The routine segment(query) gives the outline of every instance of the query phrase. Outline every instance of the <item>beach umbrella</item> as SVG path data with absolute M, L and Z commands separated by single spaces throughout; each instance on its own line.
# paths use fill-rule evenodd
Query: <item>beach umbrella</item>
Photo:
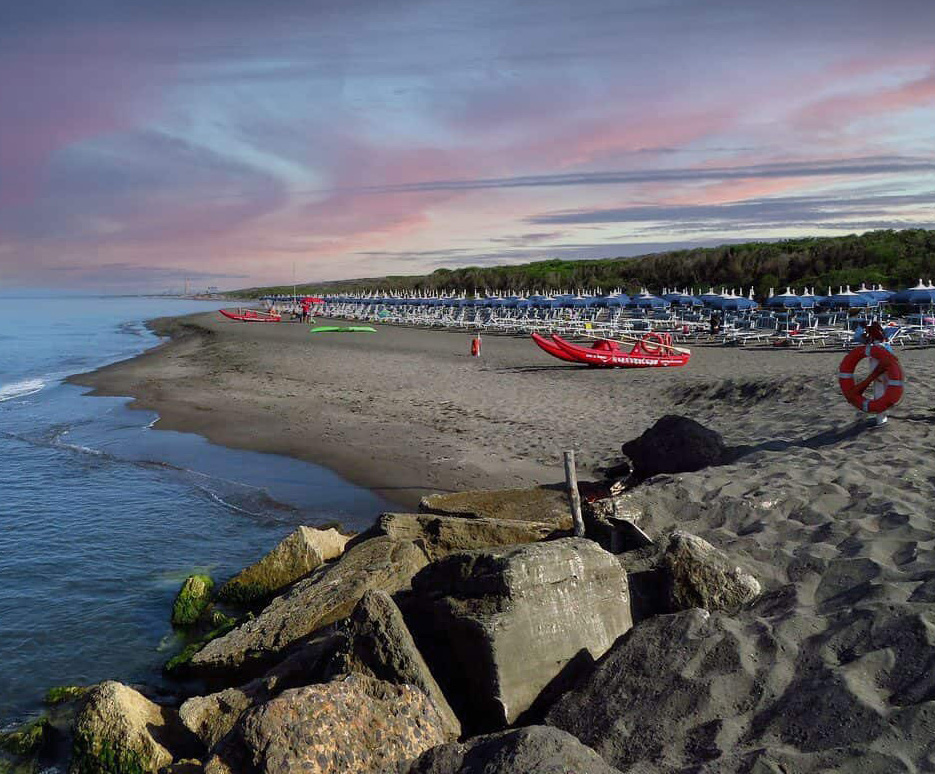
M 724 297 L 723 293 L 715 293 L 712 287 L 708 292 L 699 296 L 700 299 L 705 306 L 716 306 L 720 309 L 719 305 Z
M 659 297 L 655 296 L 645 290 L 637 296 L 633 298 L 625 305 L 630 308 L 649 309 L 661 309 L 668 308 L 669 302 Z
M 622 293 L 616 293 L 606 298 L 606 306 L 611 307 L 623 307 L 627 305 L 631 299 L 629 295 Z
M 849 308 L 865 308 L 879 305 L 879 301 L 866 295 L 851 291 L 849 285 L 844 291 L 839 288 L 839 292 L 829 296 L 826 303 L 831 306 Z
M 662 293 L 661 298 L 676 306 L 690 307 L 702 305 L 702 300 L 696 296 L 681 292 Z
M 771 296 L 765 303 L 766 307 L 773 308 L 794 309 L 811 308 L 815 306 L 816 302 L 815 297 L 807 294 L 798 295 L 787 288 L 786 293 Z
M 752 299 L 747 298 L 743 296 L 738 296 L 728 295 L 723 297 L 721 302 L 718 308 L 724 311 L 742 311 L 754 309 L 758 307 L 757 302 Z
M 916 286 L 902 290 L 894 294 L 889 300 L 891 303 L 920 306 L 927 306 L 935 304 L 935 286 L 930 282 L 926 285 L 920 280 Z
M 871 289 L 867 289 L 864 283 L 857 292 L 875 299 L 880 302 L 886 302 L 896 294 L 892 291 L 886 290 L 879 285 Z

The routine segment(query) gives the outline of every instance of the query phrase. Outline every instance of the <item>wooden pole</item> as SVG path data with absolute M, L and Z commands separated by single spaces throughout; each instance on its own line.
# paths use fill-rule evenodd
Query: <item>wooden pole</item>
M 577 537 L 585 537 L 585 530 L 581 508 L 581 504 L 577 480 L 575 458 L 575 452 L 571 450 L 564 452 L 564 462 L 566 481 L 570 506 L 571 507 L 574 527 L 574 535 Z

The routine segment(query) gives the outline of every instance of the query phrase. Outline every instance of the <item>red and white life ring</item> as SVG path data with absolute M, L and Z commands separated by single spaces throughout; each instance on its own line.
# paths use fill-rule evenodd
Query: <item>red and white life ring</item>
M 640 339 L 640 348 L 647 354 L 654 355 L 660 353 L 669 343 L 665 334 L 653 333 L 647 333 Z
M 840 387 L 848 402 L 863 412 L 877 414 L 885 412 L 900 401 L 903 395 L 903 373 L 898 360 L 894 354 L 880 345 L 869 344 L 852 349 L 841 362 L 838 375 Z M 859 382 L 855 381 L 854 372 L 857 364 L 866 357 L 876 360 L 877 365 L 871 374 Z M 884 377 L 885 389 L 882 395 L 873 399 L 865 398 L 863 394 L 876 380 Z

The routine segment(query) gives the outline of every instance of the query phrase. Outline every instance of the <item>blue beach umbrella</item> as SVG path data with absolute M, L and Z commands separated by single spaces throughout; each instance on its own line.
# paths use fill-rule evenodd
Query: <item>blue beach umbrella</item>
M 754 309 L 758 307 L 757 301 L 741 296 L 724 296 L 719 308 L 724 311 L 742 311 Z
M 919 306 L 927 306 L 935 304 L 935 287 L 931 283 L 924 285 L 921 278 L 916 286 L 902 290 L 894 294 L 889 300 L 892 303 Z
M 785 293 L 772 296 L 764 303 L 768 308 L 793 309 L 813 308 L 816 303 L 815 297 L 807 294 L 799 295 L 788 289 Z
M 835 307 L 854 308 L 865 308 L 879 306 L 879 301 L 866 295 L 852 291 L 847 286 L 847 289 L 831 295 L 827 299 L 827 304 Z
M 630 308 L 649 309 L 661 309 L 668 308 L 669 302 L 659 297 L 653 295 L 646 291 L 643 292 L 629 301 L 626 306 Z
M 675 292 L 671 292 L 662 294 L 661 298 L 676 306 L 685 307 L 693 307 L 702 305 L 702 300 L 696 296 L 685 293 Z

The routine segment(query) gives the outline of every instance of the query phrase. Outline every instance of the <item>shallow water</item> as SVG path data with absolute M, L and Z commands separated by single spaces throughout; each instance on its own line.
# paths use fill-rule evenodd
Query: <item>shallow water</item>
M 64 377 L 136 354 L 158 342 L 141 322 L 150 318 L 210 309 L 220 305 L 170 299 L 1 298 L 5 314 L 0 321 L 0 727 L 37 713 L 45 690 L 52 685 L 95 682 L 105 678 L 158 683 L 160 667 L 179 645 L 168 622 L 172 600 L 184 576 L 203 570 L 220 579 L 255 560 L 297 525 L 338 521 L 358 530 L 389 504 L 322 468 L 279 456 L 224 449 L 193 435 L 151 430 L 156 414 L 126 408 L 127 399 L 85 396 L 85 389 L 61 383 Z

